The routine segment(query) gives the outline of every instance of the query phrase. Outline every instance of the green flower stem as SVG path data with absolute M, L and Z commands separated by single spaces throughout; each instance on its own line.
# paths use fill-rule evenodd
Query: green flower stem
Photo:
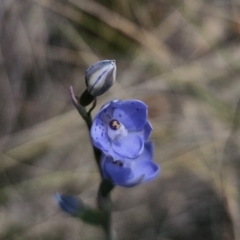
M 112 221 L 111 216 L 112 206 L 110 194 L 111 190 L 115 187 L 114 186 L 110 181 L 106 180 L 103 179 L 99 187 L 97 202 L 99 209 L 103 211 L 105 216 L 105 220 L 103 223 L 103 227 L 107 237 L 106 239 L 108 240 L 112 240 L 114 239 L 113 232 L 111 224 Z
M 92 106 L 88 112 L 87 112 L 86 108 L 81 105 L 77 100 L 73 90 L 73 88 L 74 87 L 70 86 L 70 96 L 73 104 L 78 111 L 79 113 L 86 123 L 90 134 L 91 125 L 92 127 L 92 122 L 91 111 L 95 108 L 96 104 L 96 100 L 94 101 Z M 94 154 L 99 170 L 99 171 L 102 177 L 101 167 L 100 169 L 100 163 L 101 151 L 92 145 L 93 147 Z
M 113 232 L 111 224 L 111 213 L 112 207 L 110 193 L 114 186 L 110 181 L 106 180 L 103 179 L 102 171 L 101 170 L 100 163 L 101 151 L 92 145 L 93 147 L 94 155 L 101 175 L 102 181 L 99 187 L 97 199 L 97 204 L 100 211 L 102 211 L 104 217 L 103 218 L 102 225 L 104 230 L 106 234 L 106 239 L 108 240 L 112 240 L 114 239 Z M 77 100 L 73 90 L 72 86 L 70 86 L 70 95 L 73 103 L 75 107 L 86 123 L 90 134 L 92 123 L 91 111 L 95 108 L 97 102 L 96 97 L 93 101 L 93 104 L 89 111 L 87 112 L 86 108 L 80 104 Z
M 80 218 L 83 221 L 89 224 L 94 225 L 103 225 L 103 221 L 104 223 L 106 218 L 105 215 L 102 211 L 101 211 L 97 209 L 94 209 L 85 205 L 83 206 L 75 216 L 76 217 Z

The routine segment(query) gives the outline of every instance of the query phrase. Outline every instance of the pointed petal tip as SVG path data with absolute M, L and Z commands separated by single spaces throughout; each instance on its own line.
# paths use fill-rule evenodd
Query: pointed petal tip
M 55 193 L 54 196 L 55 200 L 59 203 L 61 200 L 62 202 L 62 198 L 60 193 Z

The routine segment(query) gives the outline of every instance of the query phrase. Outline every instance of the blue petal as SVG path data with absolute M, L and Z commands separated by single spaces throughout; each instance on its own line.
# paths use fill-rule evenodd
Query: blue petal
M 129 133 L 127 136 L 123 137 L 117 139 L 112 141 L 112 147 L 114 151 L 116 153 L 124 158 L 135 158 L 139 156 L 142 152 L 144 145 L 143 140 L 138 136 L 134 134 Z
M 112 157 L 103 153 L 101 155 L 101 165 L 102 173 L 104 178 L 107 179 L 111 180 L 111 175 L 107 172 L 105 168 L 108 163 L 109 165 L 109 163 L 114 161 Z
M 108 124 L 111 119 L 113 118 L 113 114 L 114 110 L 118 107 L 121 102 L 120 100 L 115 100 L 111 101 L 105 104 L 100 110 L 97 116 L 95 116 L 99 118 L 106 124 Z
M 82 207 L 82 203 L 76 198 L 71 196 L 59 194 L 60 193 L 56 193 L 55 196 L 56 199 L 58 203 L 62 210 L 63 210 L 68 213 L 72 215 L 76 215 L 81 208 Z
M 108 152 L 110 147 L 110 141 L 107 134 L 107 127 L 105 123 L 101 120 L 99 118 L 95 118 L 95 119 L 92 125 L 91 130 L 91 136 L 93 145 L 98 148 L 105 152 Z
M 143 129 L 144 133 L 143 136 L 144 134 L 144 142 L 148 140 L 150 136 L 153 129 L 151 123 L 147 120 L 146 124 L 145 124 Z
M 122 182 L 124 182 L 133 177 L 132 173 L 130 168 L 127 168 L 123 166 L 120 166 L 117 162 L 113 162 L 113 159 L 109 160 L 111 159 L 109 157 L 105 157 L 105 158 L 101 160 L 105 162 L 102 163 L 102 167 L 103 175 L 104 177 L 110 180 L 117 185 L 120 185 L 117 183 Z
M 147 161 L 145 162 L 143 161 L 136 164 L 135 165 L 132 169 L 134 175 L 137 176 L 144 175 L 144 177 L 142 181 L 140 182 L 143 183 L 149 181 L 153 179 L 158 175 L 159 171 L 159 165 L 152 161 Z
M 153 142 L 146 142 L 144 145 L 144 150 L 140 156 L 134 159 L 130 159 L 124 158 L 118 162 L 118 161 L 113 162 L 113 158 L 106 155 L 102 153 L 101 163 L 101 167 L 103 174 L 104 178 L 111 180 L 115 185 L 126 187 L 132 187 L 142 183 L 144 183 L 156 178 L 159 172 L 159 165 L 152 160 L 153 154 Z M 123 165 L 119 166 L 120 161 Z
M 138 163 L 141 162 L 147 162 L 152 161 L 153 157 L 154 148 L 153 143 L 152 141 L 149 141 L 144 144 L 144 149 L 141 155 L 140 155 L 135 159 L 133 160 Z
M 116 119 L 122 123 L 126 128 L 127 129 L 131 131 L 141 130 L 144 126 L 146 122 L 147 118 L 147 105 L 142 102 L 143 101 L 135 100 L 129 100 L 118 104 L 118 107 L 114 110 L 113 114 L 113 118 Z
M 148 182 L 156 178 L 158 175 L 160 171 L 160 166 L 155 162 L 151 162 L 151 166 L 152 170 L 150 174 L 146 175 L 145 176 L 145 177 L 142 182 L 143 183 Z
M 153 161 L 153 142 L 149 142 L 151 141 L 145 143 L 144 150 L 142 154 L 132 162 L 132 169 L 134 176 L 137 176 L 144 175 L 144 177 L 141 183 L 143 183 L 149 181 L 153 179 L 157 176 L 159 172 L 159 168 L 158 164 Z
M 141 183 L 143 180 L 145 176 L 143 175 L 141 175 L 137 177 L 131 177 L 133 178 L 120 182 L 119 182 L 115 184 L 123 187 L 129 187 L 127 188 L 135 186 Z
M 135 134 L 141 137 L 144 143 L 145 142 L 149 139 L 149 138 L 153 129 L 151 123 L 147 120 L 143 128 L 144 129 L 142 129 L 139 131 L 131 131 L 131 134 Z

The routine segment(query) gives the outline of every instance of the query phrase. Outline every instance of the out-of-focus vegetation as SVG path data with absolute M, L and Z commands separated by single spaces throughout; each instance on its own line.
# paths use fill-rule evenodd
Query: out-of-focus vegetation
M 99 177 L 89 142 L 86 127 L 71 103 L 68 91 L 69 85 L 73 85 L 78 95 L 85 89 L 84 74 L 88 66 L 101 59 L 117 59 L 117 82 L 109 92 L 99 98 L 96 112 L 105 101 L 115 98 L 136 98 L 145 101 L 149 106 L 149 114 L 154 130 L 152 137 L 156 145 L 155 159 L 161 166 L 161 174 L 156 181 L 130 189 L 116 188 L 112 195 L 114 205 L 113 222 L 118 239 L 185 240 L 225 240 L 240 239 L 240 204 L 239 200 L 240 168 L 240 141 L 239 137 L 240 117 L 240 2 L 232 0 L 186 0 L 182 1 L 166 0 L 103 0 L 0 0 L 0 83 L 1 112 L 0 117 L 0 145 L 1 149 L 0 168 L 0 239 L 13 240 L 45 239 L 50 240 L 73 239 L 101 239 L 101 230 L 88 226 L 61 212 L 53 198 L 55 192 L 77 195 L 89 204 L 94 204 L 99 181 Z

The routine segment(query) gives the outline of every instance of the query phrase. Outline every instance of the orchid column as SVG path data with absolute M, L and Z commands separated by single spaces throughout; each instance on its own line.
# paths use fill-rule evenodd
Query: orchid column
M 111 225 L 111 204 L 110 193 L 115 185 L 126 187 L 132 187 L 151 180 L 155 178 L 159 172 L 159 166 L 153 160 L 153 143 L 148 140 L 152 131 L 152 127 L 148 119 L 148 106 L 141 101 L 137 100 L 129 100 L 125 101 L 117 100 L 113 100 L 105 104 L 100 110 L 92 122 L 91 112 L 96 106 L 96 98 L 104 93 L 115 83 L 116 69 L 115 61 L 111 60 L 104 60 L 94 64 L 87 69 L 85 77 L 87 89 L 84 91 L 79 100 L 76 98 L 72 87 L 70 87 L 71 98 L 74 105 L 86 123 L 89 130 L 96 162 L 102 179 L 97 196 L 97 207 L 93 208 L 89 207 L 80 200 L 74 197 L 61 194 L 56 194 L 56 198 L 61 208 L 66 212 L 90 224 L 99 225 L 103 228 L 106 234 L 106 239 L 111 240 L 115 239 Z M 92 104 L 88 111 L 85 106 Z

